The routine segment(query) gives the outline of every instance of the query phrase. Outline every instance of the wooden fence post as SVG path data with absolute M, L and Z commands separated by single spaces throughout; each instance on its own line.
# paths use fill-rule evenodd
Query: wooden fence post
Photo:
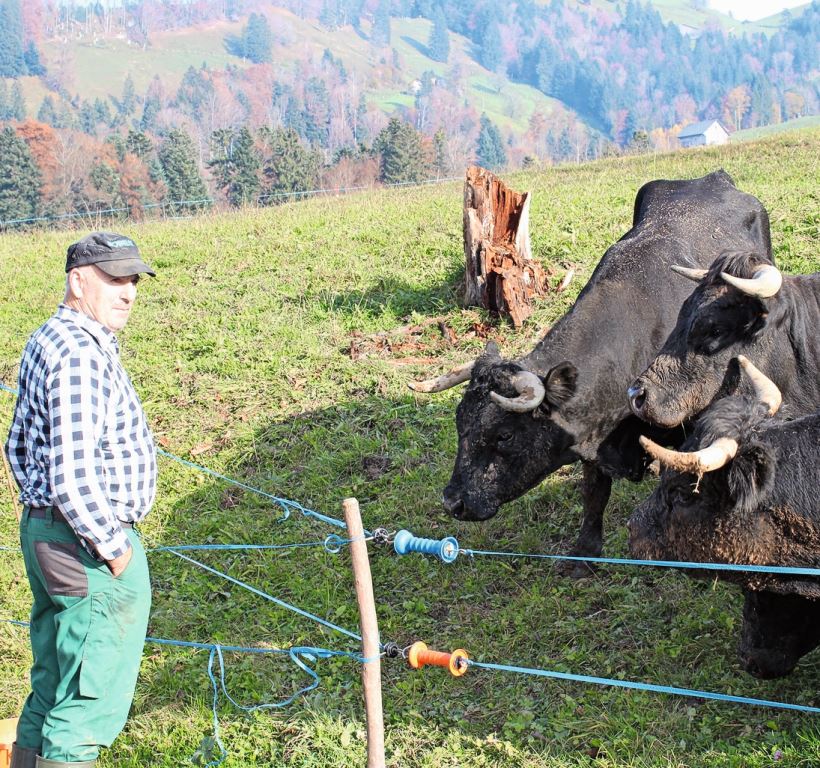
M 371 575 L 367 549 L 358 501 L 354 498 L 347 498 L 342 503 L 348 536 L 352 540 L 350 546 L 354 579 L 360 617 L 363 657 L 367 660 L 362 667 L 367 729 L 367 768 L 385 768 L 384 728 L 381 683 L 380 642 Z

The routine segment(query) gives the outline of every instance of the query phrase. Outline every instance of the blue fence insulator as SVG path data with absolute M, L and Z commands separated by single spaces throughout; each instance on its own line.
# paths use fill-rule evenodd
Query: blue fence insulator
M 403 555 L 412 552 L 437 555 L 444 563 L 454 562 L 458 554 L 459 548 L 457 540 L 453 537 L 448 537 L 440 540 L 417 537 L 407 530 L 401 530 L 394 536 L 394 548 L 397 554 Z

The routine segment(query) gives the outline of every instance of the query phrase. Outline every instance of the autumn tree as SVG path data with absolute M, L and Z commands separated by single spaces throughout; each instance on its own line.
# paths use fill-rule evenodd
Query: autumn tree
M 794 119 L 802 115 L 805 107 L 805 99 L 800 93 L 793 91 L 789 91 L 784 94 L 784 101 L 786 109 L 786 115 L 787 119 Z
M 724 109 L 725 115 L 733 126 L 735 131 L 741 130 L 743 119 L 747 112 L 751 103 L 751 94 L 748 86 L 744 84 L 731 89 L 727 94 L 724 100 Z
M 32 119 L 28 119 L 16 126 L 16 133 L 25 143 L 41 174 L 41 207 L 43 214 L 57 213 L 63 204 L 57 179 L 58 173 L 58 138 L 54 129 L 50 126 Z

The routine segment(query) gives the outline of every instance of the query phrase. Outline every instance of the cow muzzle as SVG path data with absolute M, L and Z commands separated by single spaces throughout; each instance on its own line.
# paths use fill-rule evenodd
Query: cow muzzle
M 646 403 L 646 388 L 640 380 L 637 380 L 630 385 L 627 391 L 630 407 L 634 414 L 640 418 L 643 418 L 643 414 Z

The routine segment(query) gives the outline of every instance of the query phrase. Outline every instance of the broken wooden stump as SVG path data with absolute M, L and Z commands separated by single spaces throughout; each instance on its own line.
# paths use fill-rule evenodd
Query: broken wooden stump
M 464 306 L 480 306 L 511 319 L 515 328 L 519 328 L 532 312 L 532 297 L 544 295 L 546 288 L 546 277 L 540 265 L 532 259 L 530 238 L 528 228 L 530 193 L 517 193 L 510 189 L 492 173 L 478 166 L 471 166 L 467 169 L 464 190 L 463 225 L 466 264 Z

